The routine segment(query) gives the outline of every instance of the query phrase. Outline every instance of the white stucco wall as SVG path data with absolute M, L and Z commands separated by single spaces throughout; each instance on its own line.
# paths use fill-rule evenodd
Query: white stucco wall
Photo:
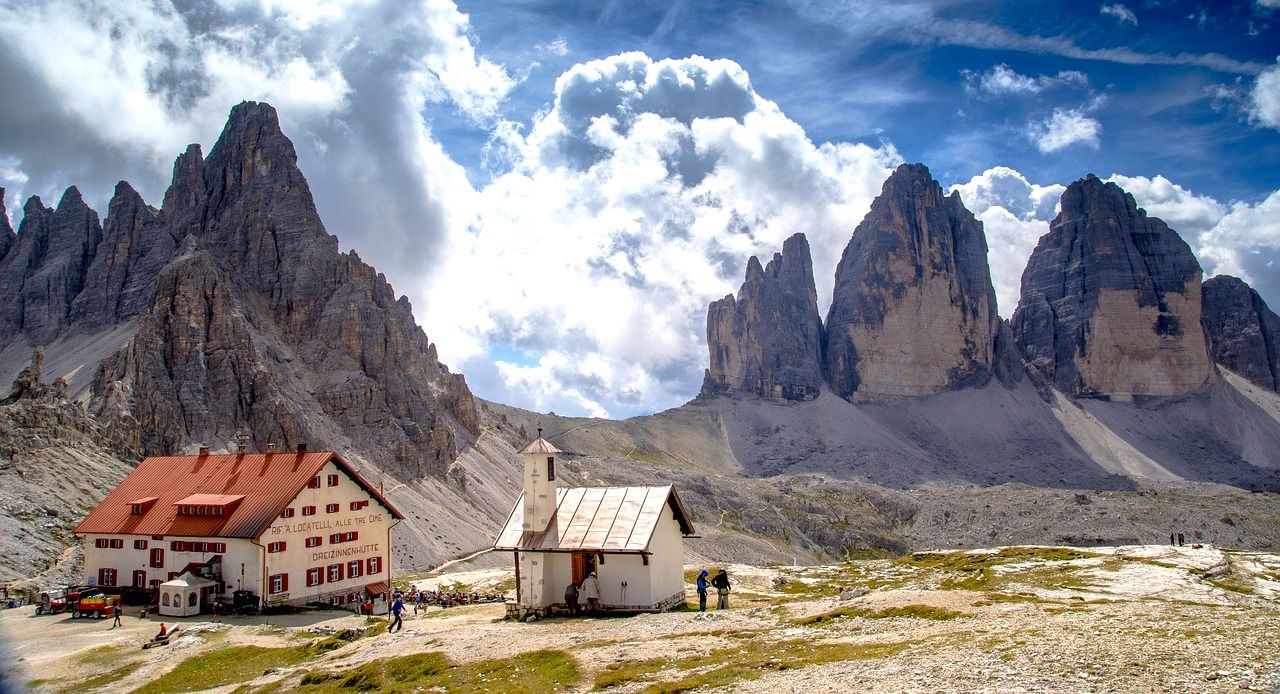
M 370 583 L 390 581 L 389 531 L 395 521 L 387 509 L 374 500 L 372 496 L 330 462 L 320 471 L 321 485 L 318 489 L 305 488 L 289 506 L 294 509 L 293 517 L 275 519 L 258 540 L 240 538 L 164 536 L 163 540 L 155 540 L 151 536 L 116 534 L 87 534 L 83 535 L 85 558 L 85 577 L 96 582 L 99 567 L 116 568 L 118 586 L 131 586 L 133 570 L 146 570 L 148 580 L 167 581 L 171 572 L 178 572 L 192 562 L 205 563 L 216 553 L 173 551 L 170 546 L 174 540 L 189 542 L 223 542 L 227 547 L 223 557 L 224 596 L 230 598 L 232 592 L 242 587 L 259 595 L 265 604 L 301 604 L 314 601 L 327 601 L 330 595 L 357 592 Z M 285 594 L 270 594 L 266 579 L 277 572 L 289 574 L 289 589 Z M 311 587 L 306 586 L 306 570 L 313 567 L 325 568 L 325 583 Z M 344 564 L 344 580 L 334 583 L 328 582 L 327 567 L 335 562 Z M 359 577 L 350 579 L 345 569 L 349 561 L 360 559 L 366 571 Z M 330 541 L 330 534 L 357 531 L 358 540 L 334 545 Z M 164 548 L 164 567 L 150 567 L 150 550 L 155 547 Z M 123 549 L 97 548 L 96 541 L 101 538 L 123 540 Z M 381 568 L 376 576 L 367 574 L 367 558 L 381 556 Z M 284 540 L 287 549 L 278 553 L 266 553 L 267 544 Z M 321 546 L 310 548 L 305 547 L 306 537 L 321 536 Z M 351 501 L 369 501 L 367 508 L 350 510 Z M 340 474 L 338 486 L 326 486 L 329 474 Z M 315 516 L 302 516 L 302 508 L 309 505 L 317 507 Z M 133 549 L 134 540 L 147 540 L 148 549 Z M 333 503 L 339 504 L 336 513 L 326 513 L 325 507 Z

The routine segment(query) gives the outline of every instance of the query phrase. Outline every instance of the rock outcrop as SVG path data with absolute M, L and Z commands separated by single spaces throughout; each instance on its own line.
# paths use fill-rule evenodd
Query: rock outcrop
M 306 444 L 352 451 L 404 477 L 443 473 L 480 428 L 474 402 L 462 376 L 449 373 L 413 317 L 407 298 L 397 298 L 387 281 L 353 252 L 342 253 L 321 222 L 291 142 L 281 131 L 275 110 L 265 103 L 238 104 L 208 158 L 193 144 L 175 162 L 172 182 L 160 210 L 149 207 L 127 182 L 118 183 L 103 227 L 73 186 L 53 211 L 32 197 L 13 246 L 0 262 L 0 349 L 20 336 L 35 347 L 121 325 L 137 328 L 122 349 L 98 362 L 89 408 L 97 414 L 135 423 L 146 454 L 169 453 L 200 443 L 228 447 L 243 432 L 251 446 Z
M 757 257 L 749 259 L 744 282 L 735 298 L 732 294 L 709 305 L 707 335 L 710 359 L 702 390 L 704 395 L 725 392 L 744 392 L 767 398 L 786 400 L 809 400 L 818 396 L 822 384 L 821 357 L 823 330 L 817 307 L 817 297 L 808 242 L 804 234 L 795 234 L 786 240 L 782 249 L 763 269 Z
M 56 210 L 46 209 L 38 197 L 32 197 L 24 207 L 24 218 L 13 246 L 0 263 L 0 346 L 21 332 L 33 343 L 40 344 L 49 341 L 67 325 L 71 303 L 83 289 L 87 269 L 103 234 L 98 215 L 85 204 L 78 190 L 73 186 L 66 190 Z
M 1023 275 L 1020 302 L 1012 320 L 1015 339 L 1029 364 L 1061 390 L 1074 396 L 1128 399 L 1134 396 L 1178 396 L 1201 389 L 1214 375 L 1201 322 L 1200 267 L 1187 244 L 1161 220 L 1147 216 L 1120 187 L 1091 175 L 1070 185 L 1061 197 L 1061 210 L 1039 242 Z
M 1243 376 L 1258 386 L 1280 393 L 1280 317 L 1271 311 L 1258 292 L 1238 278 L 1221 274 L 1206 281 L 1202 284 L 1202 301 L 1203 323 L 1210 342 L 1212 355 L 1215 362 Z
M 16 241 L 16 235 L 10 223 L 7 213 L 7 209 L 5 203 L 5 189 L 0 186 L 0 261 L 3 261 L 4 257 L 12 247 Z
M 845 250 L 836 272 L 833 300 L 826 322 L 825 374 L 834 393 L 855 402 L 882 401 L 929 395 L 962 387 L 983 385 L 991 376 L 994 344 L 1000 323 L 987 260 L 987 247 L 982 225 L 962 204 L 957 192 L 947 197 L 924 165 L 902 165 L 890 176 Z

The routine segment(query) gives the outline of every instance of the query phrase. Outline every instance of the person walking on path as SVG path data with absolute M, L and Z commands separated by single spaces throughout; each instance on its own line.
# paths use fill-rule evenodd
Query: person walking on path
M 706 612 L 706 607 L 708 586 L 708 582 L 707 578 L 709 573 L 707 569 L 703 568 L 696 580 L 696 584 L 699 601 L 699 612 Z
M 402 614 L 405 609 L 404 605 L 401 599 L 397 597 L 393 603 L 390 609 L 392 616 L 391 624 L 388 629 L 388 633 L 394 632 L 402 629 Z
M 1170 535 L 1170 546 L 1174 546 L 1175 544 L 1175 533 L 1171 532 Z
M 570 616 L 576 616 L 578 613 L 578 605 L 579 593 L 578 586 L 571 581 L 566 588 L 564 594 L 565 602 L 567 606 Z
M 589 613 L 595 613 L 599 608 L 600 589 L 598 580 L 594 572 L 587 574 L 583 581 L 580 589 L 582 597 L 586 599 L 587 603 L 587 609 Z
M 122 609 L 120 601 L 116 600 L 113 605 L 113 612 L 114 620 L 111 628 L 122 627 L 121 617 L 122 615 Z
M 718 594 L 718 602 L 717 609 L 721 610 L 728 609 L 728 605 L 730 588 L 730 582 L 726 570 L 722 568 L 711 581 L 712 585 L 717 588 Z
M 1180 532 L 1177 534 L 1177 538 L 1178 546 L 1180 547 L 1184 546 L 1184 534 Z

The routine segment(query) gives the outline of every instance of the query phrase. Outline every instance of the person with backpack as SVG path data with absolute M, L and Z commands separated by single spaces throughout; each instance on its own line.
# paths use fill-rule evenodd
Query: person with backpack
M 718 602 L 717 609 L 728 609 L 728 598 L 730 590 L 730 582 L 726 570 L 722 568 L 711 581 L 712 585 L 717 588 L 718 596 Z
M 114 620 L 111 628 L 122 626 L 121 618 L 122 614 L 122 609 L 120 601 L 116 600 L 113 605 L 113 612 Z
M 402 614 L 405 609 L 404 604 L 398 596 L 394 601 L 390 609 L 392 616 L 391 624 L 388 628 L 388 634 L 402 629 Z
M 696 586 L 699 599 L 699 612 L 706 612 L 708 584 L 708 570 L 704 568 L 701 571 L 696 580 Z

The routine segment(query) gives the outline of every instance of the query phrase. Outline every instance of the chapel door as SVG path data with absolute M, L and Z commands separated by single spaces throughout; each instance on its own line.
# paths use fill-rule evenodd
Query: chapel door
M 588 573 L 594 572 L 595 568 L 595 555 L 590 553 L 574 553 L 571 555 L 572 563 L 572 579 L 575 584 L 580 584 Z

